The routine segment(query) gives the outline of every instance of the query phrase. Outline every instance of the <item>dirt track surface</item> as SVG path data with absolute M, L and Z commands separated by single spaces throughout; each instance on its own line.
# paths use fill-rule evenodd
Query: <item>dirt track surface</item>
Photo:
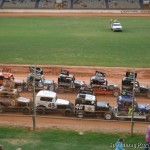
M 44 70 L 46 79 L 53 79 L 57 83 L 57 79 L 60 69 L 66 69 L 70 71 L 70 73 L 74 74 L 77 80 L 83 80 L 88 84 L 91 76 L 94 75 L 95 70 L 98 70 L 106 73 L 107 77 L 109 83 L 115 83 L 119 85 L 121 84 L 122 77 L 124 76 L 126 71 L 134 71 L 138 73 L 138 79 L 142 84 L 150 85 L 150 68 L 121 68 L 101 67 L 69 66 L 41 66 Z M 37 118 L 36 123 L 37 121 L 37 128 L 55 128 L 68 129 L 80 131 L 90 131 L 113 132 L 121 132 L 130 133 L 131 129 L 131 123 L 129 122 L 124 123 L 120 122 L 106 122 L 102 120 L 102 118 L 95 120 L 82 120 L 78 119 L 74 120 L 55 118 L 51 117 L 59 117 L 59 115 L 55 115 L 48 116 L 51 118 Z M 150 17 L 150 13 L 124 13 L 120 14 L 110 13 L 4 13 L 0 12 L 0 17 L 54 17 L 108 17 Z M 32 117 L 0 116 L 0 125 L 9 126 L 22 126 L 32 128 Z M 10 67 L 12 70 L 13 75 L 14 73 L 15 78 L 27 80 L 26 79 L 29 72 L 28 69 L 29 65 L 11 65 L 1 64 L 0 66 L 4 67 Z M 105 101 L 109 102 L 111 106 L 116 107 L 116 97 L 109 96 L 103 95 L 105 96 L 97 96 L 97 101 Z M 147 125 L 146 123 L 135 123 L 134 128 L 134 133 L 145 133 Z M 64 94 L 58 94 L 58 98 L 67 99 L 74 102 L 77 93 L 66 93 Z M 144 97 L 138 97 L 138 103 L 150 103 L 150 100 Z M 21 96 L 32 98 L 32 93 L 21 93 Z M 11 114 L 12 115 L 21 115 L 17 113 L 6 113 L 5 115 Z M 63 117 L 65 116 L 60 116 Z
M 7 12 L 9 13 L 3 12 L 1 12 L 0 15 L 0 17 L 15 17 L 13 16 L 18 17 L 150 17 L 150 13 L 119 13 L 121 14 L 115 13 L 33 13 L 35 12 L 31 13 L 17 13 L 11 12 L 13 13 Z
M 45 78 L 53 80 L 57 83 L 57 78 L 59 73 L 61 69 L 66 69 L 70 71 L 70 73 L 74 74 L 77 80 L 82 80 L 89 84 L 90 79 L 92 75 L 94 75 L 95 71 L 98 70 L 106 73 L 106 77 L 107 77 L 109 83 L 115 83 L 119 85 L 121 85 L 121 81 L 123 76 L 124 76 L 126 71 L 134 71 L 138 73 L 138 78 L 139 82 L 148 85 L 150 85 L 150 69 L 148 68 L 129 68 L 101 67 L 96 67 L 74 66 L 50 66 L 38 65 L 44 69 Z M 78 120 L 74 120 L 51 118 L 37 118 L 37 128 L 52 128 L 71 129 L 79 131 L 85 131 L 89 130 L 93 131 L 114 132 L 124 132 L 129 133 L 131 128 L 131 124 L 128 122 L 129 123 L 113 122 L 104 122 L 103 118 L 99 118 L 98 120 L 79 120 L 75 117 Z M 18 117 L 12 116 L 14 117 L 6 116 L 0 116 L 0 125 L 22 126 L 31 127 L 32 127 L 32 118 L 30 117 Z M 6 67 L 10 67 L 12 70 L 12 72 L 17 79 L 23 79 L 26 81 L 27 76 L 29 72 L 28 67 L 30 66 L 28 65 L 7 65 L 1 64 L 0 66 Z M 97 100 L 100 101 L 104 101 L 109 102 L 111 106 L 115 107 L 116 105 L 116 97 L 105 95 L 100 95 L 102 96 L 97 96 Z M 146 123 L 142 124 L 143 123 L 135 123 L 135 125 L 134 132 L 139 133 L 145 133 L 145 132 L 147 125 Z M 63 99 L 67 99 L 73 102 L 74 103 L 76 95 L 76 93 L 65 93 L 63 94 L 58 94 L 58 97 Z M 138 103 L 150 103 L 150 100 L 145 97 L 137 97 Z M 31 93 L 24 92 L 19 94 L 24 97 L 32 98 L 32 93 Z M 50 115 L 48 114 L 49 117 L 58 117 L 61 115 L 56 114 Z M 5 113 L 7 114 L 11 114 L 13 115 L 17 113 Z M 61 117 L 65 117 L 62 114 Z M 96 119 L 98 118 L 93 118 Z

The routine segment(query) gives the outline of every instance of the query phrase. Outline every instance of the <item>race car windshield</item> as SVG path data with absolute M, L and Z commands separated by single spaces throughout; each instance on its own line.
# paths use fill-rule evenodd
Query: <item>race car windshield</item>
M 114 26 L 120 26 L 120 24 L 118 23 L 116 24 L 112 25 Z

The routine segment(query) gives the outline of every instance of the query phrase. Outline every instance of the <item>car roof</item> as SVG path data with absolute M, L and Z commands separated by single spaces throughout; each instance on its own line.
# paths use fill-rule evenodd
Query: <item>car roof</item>
M 5 78 L 10 78 L 8 77 L 13 76 L 13 74 L 12 73 L 4 72 L 0 72 L 0 76 L 3 76 Z
M 96 101 L 96 99 L 95 95 L 88 94 L 80 93 L 77 95 L 77 98 L 83 98 L 88 101 Z
M 108 105 L 108 103 L 106 102 L 97 102 L 97 106 L 102 107 L 107 107 Z
M 116 23 L 112 23 L 115 24 L 121 24 L 118 22 L 114 22 Z
M 119 23 L 113 23 L 113 26 L 121 26 L 121 24 Z
M 55 82 L 52 80 L 44 80 L 44 82 L 43 80 L 44 84 L 51 84 Z
M 125 95 L 124 97 L 124 95 L 120 95 L 118 98 L 118 101 L 121 101 L 119 102 L 124 101 L 132 101 L 133 99 L 133 97 L 129 95 Z M 134 101 L 136 101 L 136 98 L 134 98 Z
M 136 83 L 137 82 L 139 81 L 135 78 L 136 79 L 128 77 L 123 77 L 122 81 L 132 81 L 133 83 L 134 79 Z
M 69 78 L 73 78 L 74 76 L 75 75 L 69 74 L 70 75 L 60 74 L 59 77 Z
M 51 91 L 46 90 L 42 90 L 38 92 L 36 96 L 39 97 L 56 97 L 56 93 Z

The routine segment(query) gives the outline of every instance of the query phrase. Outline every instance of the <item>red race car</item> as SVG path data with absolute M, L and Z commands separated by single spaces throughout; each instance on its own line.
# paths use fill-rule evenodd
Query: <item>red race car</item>
M 110 84 L 106 85 L 100 85 L 94 86 L 92 87 L 95 95 L 112 95 L 116 97 L 120 95 L 121 91 L 120 87 L 117 85 L 113 84 Z

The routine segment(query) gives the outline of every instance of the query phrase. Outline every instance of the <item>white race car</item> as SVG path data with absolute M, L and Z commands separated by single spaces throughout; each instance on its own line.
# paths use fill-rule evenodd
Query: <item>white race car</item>
M 111 30 L 115 32 L 116 31 L 121 31 L 122 33 L 122 25 L 118 22 L 114 22 L 116 23 L 112 23 L 111 26 Z

